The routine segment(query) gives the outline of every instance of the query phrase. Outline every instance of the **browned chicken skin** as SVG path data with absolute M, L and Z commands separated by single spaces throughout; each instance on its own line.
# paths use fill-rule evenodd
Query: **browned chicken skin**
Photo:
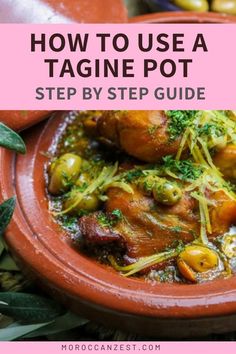
M 167 129 L 168 127 L 168 119 L 164 111 L 104 111 L 102 115 L 96 120 L 96 135 L 103 138 L 117 147 L 121 149 L 130 155 L 146 162 L 155 162 L 160 160 L 164 156 L 176 153 L 179 146 L 180 138 L 173 141 L 170 141 Z
M 164 111 L 103 111 L 101 115 L 96 116 L 94 121 L 87 121 L 87 129 L 88 133 L 101 138 L 106 142 L 112 144 L 134 157 L 147 162 L 158 162 L 163 157 L 167 155 L 175 155 L 179 147 L 181 136 L 171 142 L 168 132 L 168 119 Z M 213 159 L 215 164 L 221 171 L 226 179 L 236 180 L 236 145 L 230 144 L 219 150 L 215 155 Z
M 214 163 L 220 170 L 223 174 L 226 179 L 235 180 L 236 180 L 236 145 L 232 144 L 230 144 L 215 154 L 214 159 Z
M 106 204 L 106 210 L 110 212 L 118 208 L 124 216 L 123 220 L 115 227 L 115 231 L 121 235 L 125 241 L 127 249 L 128 256 L 132 258 L 137 258 L 154 254 L 162 251 L 168 247 L 172 247 L 176 240 L 181 240 L 185 243 L 192 241 L 199 231 L 199 225 L 197 217 L 193 212 L 195 205 L 195 201 L 186 194 L 182 198 L 180 202 L 174 206 L 161 206 L 156 203 L 153 198 L 145 196 L 135 188 L 133 195 L 116 188 L 111 188 L 108 193 L 109 198 Z
M 110 213 L 117 208 L 122 212 L 123 218 L 114 228 L 104 227 L 100 224 L 97 217 L 98 213 L 82 217 L 79 222 L 82 234 L 86 243 L 93 245 L 104 245 L 112 242 L 116 242 L 124 249 L 126 254 L 129 258 L 136 259 L 163 251 L 168 247 L 173 247 L 176 241 L 181 241 L 186 244 L 192 241 L 199 236 L 200 230 L 200 220 L 197 201 L 191 197 L 188 193 L 184 193 L 182 198 L 175 206 L 164 206 L 156 203 L 153 198 L 145 196 L 135 188 L 134 194 L 130 194 L 118 188 L 111 188 L 108 193 L 109 198 L 105 205 L 106 212 Z M 216 237 L 227 232 L 232 224 L 236 219 L 236 202 L 232 200 L 223 192 L 219 191 L 211 195 L 211 200 L 215 200 L 215 206 L 211 207 L 210 212 L 210 216 L 212 223 L 212 233 L 207 236 L 212 241 Z

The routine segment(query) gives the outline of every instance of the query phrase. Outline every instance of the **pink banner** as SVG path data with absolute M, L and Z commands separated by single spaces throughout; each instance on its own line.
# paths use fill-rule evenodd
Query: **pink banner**
M 207 24 L 106 24 L 40 25 L 0 24 L 0 43 L 1 47 L 0 64 L 0 110 L 61 110 L 84 109 L 231 109 L 236 109 L 235 71 L 236 55 L 235 45 L 236 33 L 236 24 Z
M 212 354 L 235 354 L 235 342 L 7 342 L 0 343 L 0 344 L 1 353 L 8 354 L 40 354 L 43 352 L 48 354 L 71 353 L 82 353 L 86 354 L 91 353 L 95 353 L 99 354 L 104 353 L 121 353 L 121 352 L 133 354 L 137 353 L 144 354 L 142 353 L 155 354 L 159 353 L 166 354 L 190 354 L 188 353 L 195 354 L 203 353 Z

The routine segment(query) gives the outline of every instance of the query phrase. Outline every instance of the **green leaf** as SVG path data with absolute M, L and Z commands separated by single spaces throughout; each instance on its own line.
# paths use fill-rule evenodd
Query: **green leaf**
M 65 313 L 67 314 L 61 316 L 57 318 L 51 323 L 49 324 L 45 327 L 39 329 L 23 337 L 26 338 L 30 338 L 42 336 L 46 336 L 55 334 L 73 329 L 83 325 L 89 322 L 89 320 L 82 318 L 75 314 L 70 312 Z
M 18 271 L 19 269 L 18 267 L 9 253 L 5 252 L 4 252 L 0 258 L 0 270 L 9 271 Z
M 13 150 L 20 153 L 25 154 L 26 152 L 26 148 L 24 143 L 21 137 L 15 132 L 2 123 L 0 123 L 0 146 Z
M 48 323 L 35 324 L 29 325 L 23 325 L 13 324 L 10 326 L 6 328 L 2 329 L 0 329 L 0 341 L 11 341 L 20 338 L 25 335 L 40 328 L 47 326 L 50 323 L 46 322 Z
M 0 239 L 0 258 L 5 248 L 3 241 Z
M 9 223 L 13 214 L 16 202 L 16 201 L 15 197 L 13 197 L 4 202 L 0 205 L 0 235 L 2 234 Z
M 0 313 L 12 317 L 16 320 L 32 324 L 33 323 L 39 323 L 48 322 L 53 320 L 60 315 L 65 311 L 62 306 L 53 301 L 46 298 L 31 294 L 24 293 L 4 292 L 0 294 Z

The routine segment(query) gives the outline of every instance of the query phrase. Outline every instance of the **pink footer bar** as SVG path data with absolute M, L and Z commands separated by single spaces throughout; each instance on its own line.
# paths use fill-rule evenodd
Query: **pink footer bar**
M 96 354 L 105 353 L 119 353 L 123 352 L 125 353 L 129 352 L 131 354 L 142 353 L 183 354 L 197 354 L 201 353 L 216 354 L 236 354 L 236 342 L 156 342 L 139 342 L 134 342 L 0 342 L 0 352 L 3 354 L 42 354 L 43 352 L 48 354 L 69 353 L 98 353 Z

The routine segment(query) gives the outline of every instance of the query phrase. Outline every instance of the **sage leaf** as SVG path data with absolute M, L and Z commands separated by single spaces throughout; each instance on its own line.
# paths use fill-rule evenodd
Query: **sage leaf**
M 0 235 L 2 234 L 9 223 L 13 214 L 16 202 L 16 198 L 14 197 L 13 197 L 3 202 L 0 206 Z
M 57 318 L 51 323 L 46 326 L 28 334 L 23 337 L 26 338 L 30 338 L 42 336 L 46 336 L 55 334 L 73 329 L 84 325 L 90 321 L 75 314 L 71 312 L 67 312 L 67 313 Z
M 25 154 L 26 152 L 26 147 L 23 140 L 22 139 L 18 134 L 11 129 L 6 126 L 5 124 L 1 123 L 0 124 L 0 146 L 4 147 L 8 149 L 13 150 L 19 153 Z
M 20 338 L 25 335 L 31 332 L 48 325 L 50 323 L 46 322 L 48 323 L 35 324 L 27 325 L 17 325 L 17 323 L 0 330 L 0 341 L 11 341 Z
M 6 292 L 2 292 L 0 295 L 0 301 L 8 304 L 6 305 L 0 303 L 0 312 L 4 315 L 8 316 L 25 323 L 29 324 L 38 323 L 49 322 L 53 320 L 57 317 L 65 312 L 64 308 L 59 304 L 51 300 L 37 295 L 25 293 Z

